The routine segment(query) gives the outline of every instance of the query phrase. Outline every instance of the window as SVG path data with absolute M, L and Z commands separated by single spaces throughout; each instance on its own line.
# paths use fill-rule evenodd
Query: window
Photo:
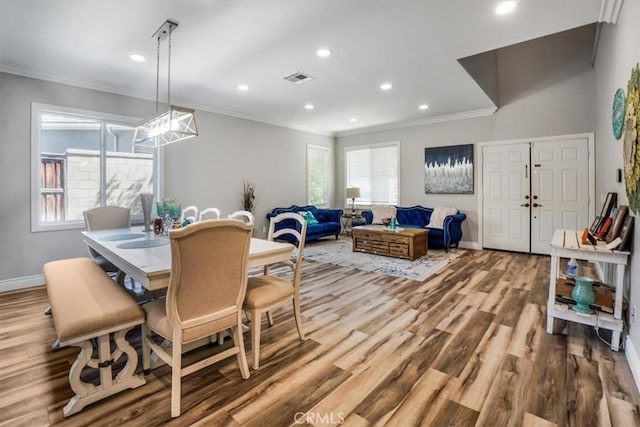
M 329 148 L 321 146 L 307 145 L 307 203 L 318 206 L 325 206 L 329 204 Z
M 157 162 L 152 148 L 133 145 L 132 139 L 138 119 L 33 103 L 32 108 L 32 231 L 38 231 L 84 227 L 83 211 L 99 206 L 114 205 L 131 208 L 132 218 L 141 218 L 142 214 L 139 199 L 139 193 L 156 193 Z
M 399 142 L 372 145 L 346 148 L 346 187 L 359 187 L 361 196 L 356 202 L 360 204 L 371 205 L 381 204 L 396 205 L 399 199 Z

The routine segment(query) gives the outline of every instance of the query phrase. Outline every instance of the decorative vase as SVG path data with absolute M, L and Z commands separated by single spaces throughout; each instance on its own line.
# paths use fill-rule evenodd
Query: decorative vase
M 144 231 L 147 232 L 151 231 L 150 225 L 151 219 L 151 214 L 153 199 L 153 194 L 140 194 L 141 203 L 142 207 L 144 222 Z
M 593 281 L 592 279 L 581 277 L 575 277 L 575 286 L 572 292 L 572 298 L 577 304 L 571 308 L 578 313 L 587 314 L 591 314 L 595 311 L 588 306 L 595 302 L 595 295 L 592 287 Z

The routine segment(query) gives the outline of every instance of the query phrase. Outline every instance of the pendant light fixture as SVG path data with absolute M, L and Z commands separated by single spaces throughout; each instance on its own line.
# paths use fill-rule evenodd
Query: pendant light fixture
M 156 82 L 156 116 L 138 125 L 134 134 L 133 143 L 136 144 L 150 145 L 158 147 L 191 138 L 198 135 L 194 112 L 195 110 L 171 105 L 170 88 L 171 60 L 171 34 L 179 24 L 170 20 L 166 20 L 154 34 L 152 37 L 157 39 L 157 59 Z M 168 109 L 161 112 L 159 108 L 160 50 L 161 41 L 168 37 L 168 43 L 167 100 Z

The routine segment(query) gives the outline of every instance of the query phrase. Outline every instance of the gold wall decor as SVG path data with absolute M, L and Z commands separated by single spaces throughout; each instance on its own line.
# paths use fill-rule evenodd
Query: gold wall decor
M 625 128 L 623 132 L 624 138 L 623 145 L 624 171 L 626 190 L 629 201 L 630 208 L 635 212 L 640 212 L 640 146 L 638 143 L 638 130 L 640 110 L 640 67 L 638 63 L 632 68 L 627 90 L 627 103 L 624 124 Z

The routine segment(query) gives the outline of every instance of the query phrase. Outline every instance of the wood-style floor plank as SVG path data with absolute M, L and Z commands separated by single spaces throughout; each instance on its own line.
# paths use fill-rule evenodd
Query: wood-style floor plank
M 397 426 L 448 425 L 471 426 L 640 426 L 640 398 L 624 354 L 611 351 L 590 327 L 558 321 L 557 330 L 564 334 L 548 335 L 545 331 L 549 257 L 490 251 L 462 251 L 458 258 L 424 282 L 388 276 L 305 260 L 302 277 L 301 302 L 306 341 L 299 340 L 290 306 L 273 312 L 275 325 L 268 327 L 264 319 L 261 341 L 261 368 L 242 380 L 235 358 L 220 362 L 182 379 L 182 417 L 170 419 L 170 367 L 155 368 L 147 377 L 147 385 L 107 398 L 66 419 L 61 410 L 72 395 L 66 375 L 79 349 L 69 348 L 52 351 L 50 345 L 56 337 L 51 318 L 42 314 L 48 303 L 45 288 L 0 294 L 0 426 L 92 425 L 171 426 L 281 426 L 294 425 Z M 222 346 L 212 345 L 198 349 L 188 357 L 224 350 L 231 344 L 228 338 Z M 128 336 L 137 349 L 141 345 L 138 331 Z M 245 345 L 251 357 L 250 339 L 245 335 Z M 273 274 L 285 274 L 286 269 L 274 269 Z M 611 334 L 599 330 L 605 340 Z

